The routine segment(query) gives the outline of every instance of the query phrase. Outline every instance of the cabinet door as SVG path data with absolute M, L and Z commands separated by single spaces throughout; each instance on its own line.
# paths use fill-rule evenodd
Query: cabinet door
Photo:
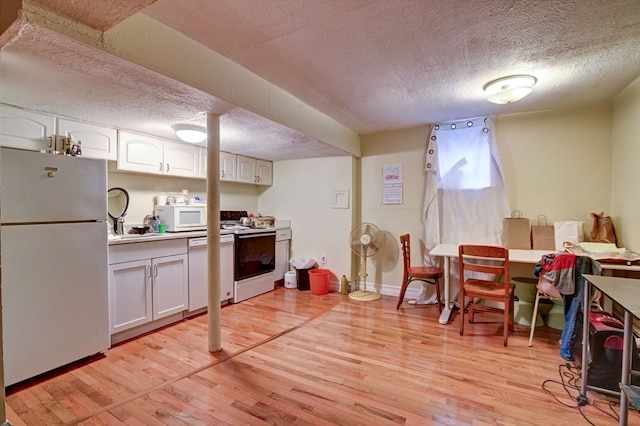
M 199 177 L 203 179 L 207 179 L 207 172 L 208 170 L 207 165 L 208 157 L 207 148 L 200 148 L 199 151 Z
M 196 146 L 176 142 L 164 141 L 164 175 L 199 178 L 200 152 L 200 148 Z
M 284 240 L 282 241 L 276 241 L 275 248 L 275 261 L 274 280 L 276 281 L 284 279 L 284 275 L 289 269 L 289 262 L 290 240 Z
M 237 181 L 237 155 L 225 152 L 220 152 L 220 181 Z
M 256 183 L 256 159 L 239 155 L 237 155 L 237 181 L 247 183 Z
M 111 335 L 148 322 L 152 321 L 152 290 L 150 282 L 151 260 L 138 260 L 129 262 L 109 265 L 109 285 L 110 327 Z
M 264 160 L 256 160 L 256 183 L 260 185 L 272 185 L 272 162 Z
M 152 259 L 152 264 L 151 264 L 153 280 L 153 319 L 159 319 L 186 310 L 188 306 L 188 284 L 187 255 L 183 254 Z
M 162 174 L 164 169 L 163 154 L 164 156 L 164 145 L 162 140 L 146 136 L 120 131 L 118 134 L 118 144 L 117 169 L 121 170 L 155 174 Z
M 229 300 L 233 298 L 233 291 L 234 281 L 233 277 L 234 267 L 234 243 L 222 243 L 220 247 L 220 283 L 221 301 Z
M 67 138 L 71 137 L 76 141 L 81 141 L 82 156 L 85 157 L 117 161 L 116 149 L 117 141 L 117 133 L 116 129 L 89 124 L 63 118 L 57 118 L 57 134 Z
M 54 134 L 55 117 L 3 105 L 0 105 L 0 144 L 4 146 L 36 151 L 45 150 L 55 151 Z

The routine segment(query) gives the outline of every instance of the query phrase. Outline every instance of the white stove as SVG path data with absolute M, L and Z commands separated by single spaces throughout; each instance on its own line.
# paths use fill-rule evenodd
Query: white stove
M 226 230 L 230 230 L 234 232 L 232 233 L 239 234 L 253 234 L 262 233 L 275 232 L 277 228 L 261 227 L 252 227 L 240 225 L 228 224 L 222 224 L 220 229 Z
M 232 302 L 237 303 L 274 289 L 275 249 L 276 228 L 272 228 L 244 226 L 240 224 L 240 218 L 247 217 L 247 211 L 220 211 L 221 230 L 234 233 L 234 293 Z

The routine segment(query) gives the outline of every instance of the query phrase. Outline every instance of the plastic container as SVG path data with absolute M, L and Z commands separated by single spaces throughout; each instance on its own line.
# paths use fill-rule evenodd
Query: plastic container
M 296 268 L 296 274 L 297 290 L 303 291 L 310 290 L 310 284 L 309 273 L 313 268 L 299 269 Z
M 311 293 L 315 295 L 323 295 L 329 293 L 329 280 L 331 273 L 331 271 L 327 269 L 313 269 L 308 272 L 309 276 L 310 286 Z
M 296 272 L 294 271 L 289 271 L 285 273 L 284 278 L 284 287 L 287 288 L 295 288 L 297 287 L 296 276 Z

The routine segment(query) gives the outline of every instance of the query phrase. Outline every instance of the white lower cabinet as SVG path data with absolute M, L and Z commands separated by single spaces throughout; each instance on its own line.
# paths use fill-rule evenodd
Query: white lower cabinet
M 174 314 L 180 314 L 187 309 L 188 299 L 188 264 L 186 239 L 114 245 L 109 246 L 109 284 L 110 330 L 112 335 L 158 320 L 169 317 Z
M 283 280 L 285 274 L 289 269 L 289 264 L 290 242 L 292 233 L 290 227 L 285 229 L 278 229 L 276 232 L 275 255 L 275 261 L 274 280 L 276 281 Z

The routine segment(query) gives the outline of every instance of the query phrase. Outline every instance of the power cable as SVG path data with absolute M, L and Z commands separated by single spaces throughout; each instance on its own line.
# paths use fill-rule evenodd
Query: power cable
M 587 416 L 583 407 L 590 406 L 617 421 L 619 421 L 619 417 L 614 408 L 618 403 L 612 401 L 600 400 L 590 400 L 586 398 L 582 398 L 580 394 L 581 386 L 581 369 L 574 365 L 566 363 L 558 365 L 558 373 L 560 377 L 560 381 L 551 379 L 545 380 L 541 386 L 544 392 L 551 396 L 555 401 L 564 406 L 570 408 L 577 408 L 584 419 L 591 425 L 596 426 Z M 548 384 L 559 384 L 563 389 L 571 401 L 580 401 L 572 404 L 564 402 L 548 388 Z M 604 403 L 608 406 L 609 410 L 605 410 L 598 406 L 599 403 Z M 573 395 L 571 391 L 577 391 L 578 395 Z

